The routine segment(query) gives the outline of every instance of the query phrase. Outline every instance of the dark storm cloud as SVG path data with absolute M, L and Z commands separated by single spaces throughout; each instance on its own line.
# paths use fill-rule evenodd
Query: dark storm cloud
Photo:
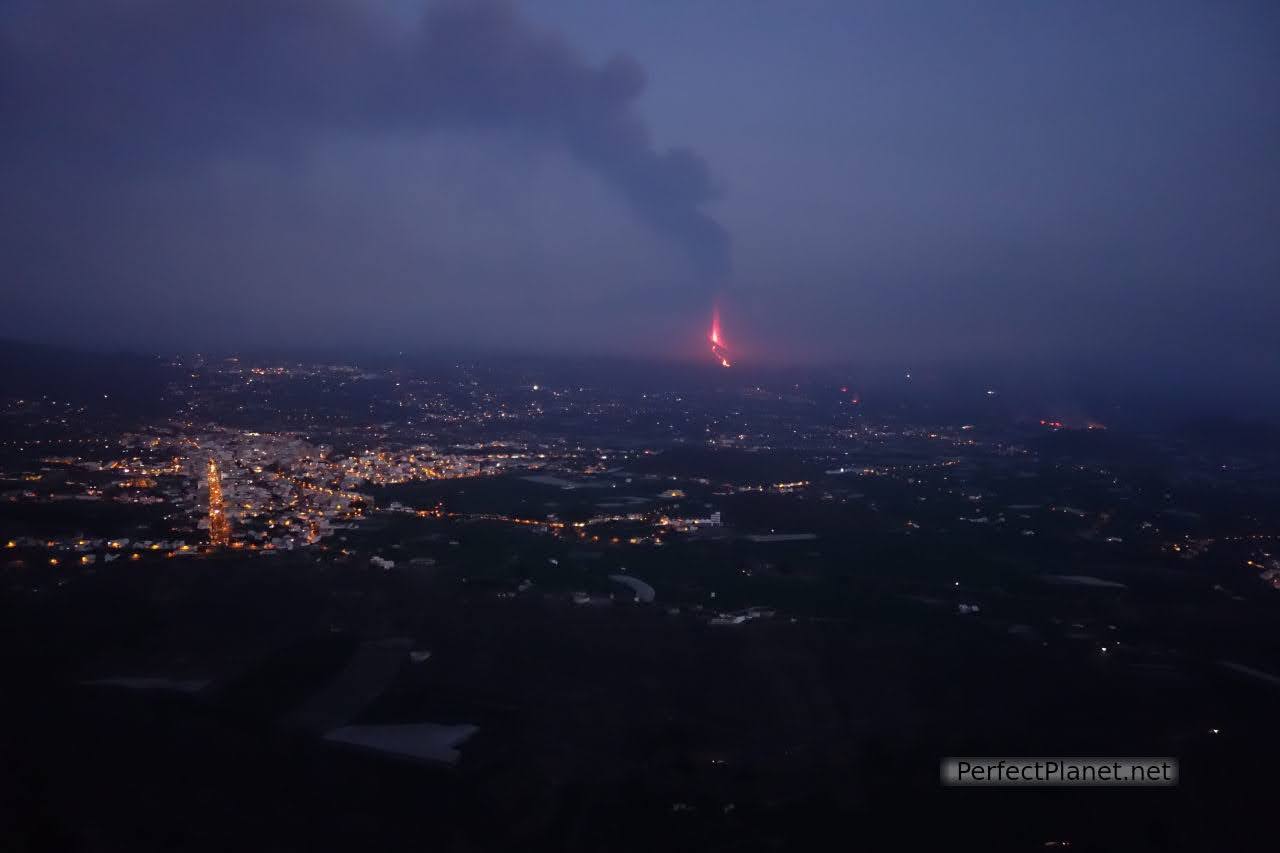
M 30 167 L 52 167 L 94 181 L 182 167 L 222 156 L 290 156 L 326 135 L 412 133 L 442 129 L 497 129 L 559 145 L 612 186 L 650 227 L 681 244 L 708 282 L 722 278 L 728 269 L 728 241 L 724 229 L 702 210 L 716 189 L 705 161 L 691 150 L 657 148 L 634 106 L 645 84 L 643 70 L 632 60 L 618 57 L 597 67 L 587 63 L 563 39 L 532 29 L 507 2 L 451 2 L 432 5 L 415 31 L 404 33 L 355 0 L 35 0 L 0 5 L 0 111 L 7 127 L 0 147 L 7 169 L 19 176 Z

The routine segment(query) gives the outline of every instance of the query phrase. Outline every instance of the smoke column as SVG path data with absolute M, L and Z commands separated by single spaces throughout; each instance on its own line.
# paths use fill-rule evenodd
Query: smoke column
M 623 56 L 593 67 L 560 36 L 535 30 L 507 0 L 430 4 L 417 27 L 408 32 L 358 0 L 11 0 L 0 5 L 0 115 L 6 116 L 0 156 L 14 168 L 0 171 L 0 193 L 25 180 L 23 163 L 47 159 L 51 148 L 68 166 L 71 181 L 161 171 L 235 155 L 292 159 L 317 137 L 459 128 L 503 130 L 560 146 L 622 196 L 646 225 L 681 245 L 709 287 L 725 278 L 730 263 L 725 229 L 703 210 L 717 191 L 704 158 L 685 148 L 657 149 L 635 106 L 646 80 L 638 63 Z

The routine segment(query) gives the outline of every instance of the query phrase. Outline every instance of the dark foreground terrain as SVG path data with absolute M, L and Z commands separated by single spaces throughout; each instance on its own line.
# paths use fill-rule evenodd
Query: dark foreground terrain
M 436 849 L 701 850 L 814 849 L 833 843 L 883 849 L 1031 850 L 1068 840 L 1073 850 L 1265 850 L 1264 827 L 1274 793 L 1276 692 L 1209 663 L 1137 668 L 1061 641 L 1023 640 L 883 590 L 848 618 L 759 620 L 735 627 L 712 626 L 690 614 L 631 604 L 575 606 L 558 595 L 499 598 L 439 571 L 429 577 L 325 567 L 297 560 L 255 565 L 195 563 L 142 566 L 130 578 L 94 576 L 20 609 L 6 600 L 3 638 L 7 661 L 0 743 L 0 832 L 14 850 Z M 313 738 L 290 714 L 341 672 L 363 641 L 401 635 L 434 653 L 422 663 L 405 661 L 388 687 L 357 714 L 358 723 L 469 722 L 481 727 L 452 769 L 345 749 Z M 956 755 L 1177 755 L 1184 783 L 1172 790 L 956 790 L 938 785 L 938 757 Z M 197 696 L 81 685 L 83 679 L 136 671 L 214 679 Z
M 695 850 L 1269 851 L 1280 696 L 1280 434 L 1263 424 L 1165 424 L 1131 401 L 1099 403 L 1072 419 L 1038 398 L 943 382 L 958 400 L 919 388 L 925 378 L 862 391 L 823 376 L 782 380 L 722 373 L 670 387 L 669 377 L 542 373 L 459 364 L 439 368 L 194 358 L 127 360 L 93 370 L 35 358 L 0 406 L 0 851 L 22 851 Z M 1167 788 L 948 788 L 939 779 L 945 757 L 1173 757 L 1181 763 L 1180 784 Z M 220 540 L 211 531 L 215 512 L 230 525 Z

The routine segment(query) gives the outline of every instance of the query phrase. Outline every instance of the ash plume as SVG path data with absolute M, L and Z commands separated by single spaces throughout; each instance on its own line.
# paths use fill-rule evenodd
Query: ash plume
M 0 115 L 5 115 L 6 133 L 0 143 L 0 180 L 33 181 L 23 164 L 46 162 L 52 150 L 71 173 L 93 181 L 112 175 L 180 168 L 226 155 L 291 158 L 325 135 L 400 134 L 451 128 L 504 130 L 560 147 L 610 185 L 649 227 L 680 244 L 709 283 L 723 279 L 728 269 L 728 240 L 724 229 L 703 208 L 717 193 L 708 165 L 698 154 L 684 148 L 658 149 L 635 106 L 646 80 L 638 63 L 623 56 L 592 66 L 559 36 L 538 31 L 503 0 L 437 3 L 428 7 L 417 27 L 406 31 L 358 0 L 14 0 L 0 5 Z

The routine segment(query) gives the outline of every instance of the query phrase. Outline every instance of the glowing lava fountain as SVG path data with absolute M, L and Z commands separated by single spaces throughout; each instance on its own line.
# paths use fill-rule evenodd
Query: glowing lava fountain
M 712 323 L 709 338 L 712 354 L 724 369 L 732 366 L 728 356 L 728 352 L 721 333 L 719 312 L 718 308 L 713 308 Z

